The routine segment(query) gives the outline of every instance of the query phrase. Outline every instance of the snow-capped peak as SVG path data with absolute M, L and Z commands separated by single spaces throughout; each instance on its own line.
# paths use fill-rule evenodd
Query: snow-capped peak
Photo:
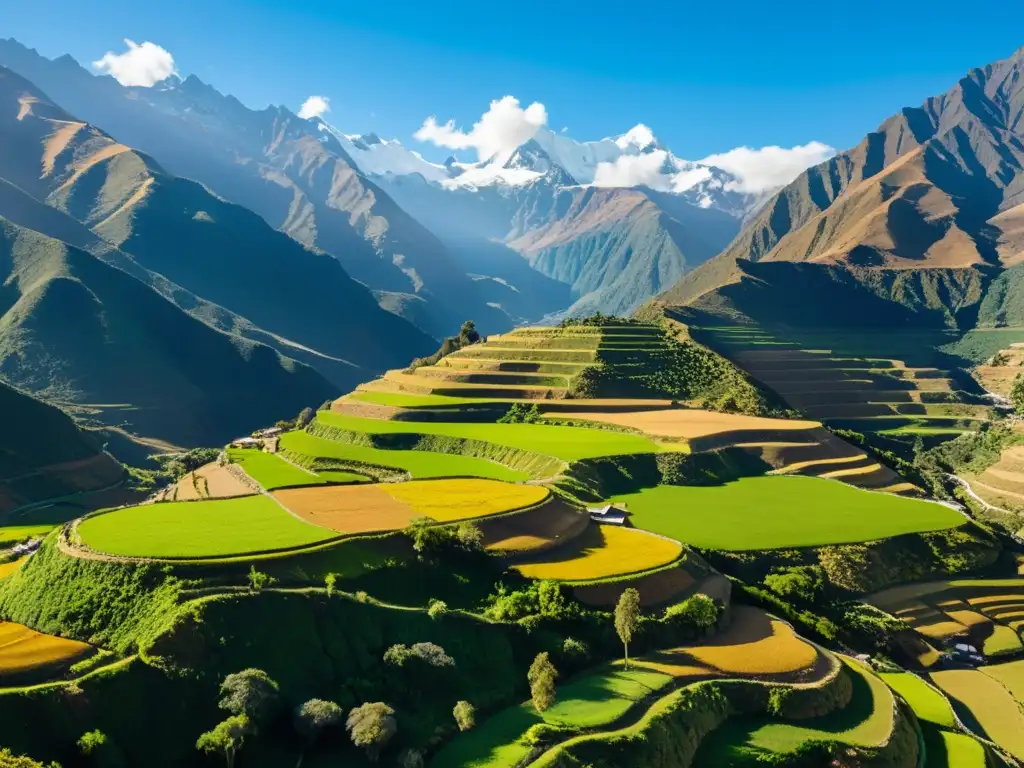
M 651 129 L 642 123 L 635 126 L 625 133 L 615 139 L 615 144 L 624 151 L 627 151 L 631 148 L 642 151 L 658 148 L 658 143 Z
M 340 142 L 343 148 L 363 173 L 381 175 L 400 175 L 419 174 L 429 181 L 440 182 L 449 178 L 450 174 L 445 166 L 429 162 L 418 152 L 405 148 L 398 139 L 384 140 L 374 133 L 362 135 L 344 133 L 320 118 L 314 118 L 319 130 L 328 133 Z

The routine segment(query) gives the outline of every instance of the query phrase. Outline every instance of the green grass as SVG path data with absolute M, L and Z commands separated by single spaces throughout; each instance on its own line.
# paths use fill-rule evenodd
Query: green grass
M 845 661 L 853 684 L 853 696 L 847 706 L 828 715 L 794 723 L 787 723 L 771 716 L 735 717 L 708 735 L 698 751 L 693 765 L 723 767 L 759 764 L 758 755 L 791 753 L 808 741 L 836 741 L 855 746 L 870 747 L 879 746 L 888 740 L 893 728 L 892 696 L 885 683 L 859 665 Z
M 763 476 L 745 478 L 719 486 L 658 486 L 615 498 L 628 505 L 633 525 L 698 547 L 725 550 L 758 550 L 859 542 L 889 537 L 907 533 L 946 529 L 964 524 L 965 519 L 956 511 L 937 504 L 857 489 L 836 481 L 804 477 Z
M 40 524 L 36 525 L 30 525 L 10 526 L 0 527 L 0 547 L 9 547 L 31 538 L 42 538 L 55 527 L 55 524 Z
M 984 768 L 988 765 L 984 748 L 981 743 L 967 735 L 939 729 L 931 723 L 923 722 L 921 725 L 925 743 L 926 757 L 925 768 Z
M 529 748 L 518 743 L 518 739 L 533 725 L 541 722 L 585 728 L 591 728 L 609 724 L 627 712 L 637 701 L 667 685 L 673 679 L 670 675 L 643 669 L 625 670 L 607 667 L 599 671 L 576 679 L 558 687 L 556 703 L 540 716 L 529 702 L 503 710 L 447 744 L 430 763 L 430 768 L 510 768 L 529 754 Z
M 344 472 L 335 472 L 329 477 L 324 474 L 308 472 L 275 455 L 260 450 L 248 449 L 228 449 L 228 454 L 231 461 L 238 464 L 254 479 L 267 490 L 292 486 L 315 485 L 331 482 L 348 483 L 367 482 L 369 478 L 354 473 Z
M 490 401 L 485 399 L 458 397 L 443 395 L 423 395 L 369 391 L 358 391 L 351 394 L 351 399 L 387 406 L 410 408 L 425 408 L 443 406 L 479 405 Z M 515 402 L 513 400 L 495 399 L 489 402 Z
M 303 431 L 288 432 L 280 438 L 280 447 L 310 456 L 380 465 L 407 471 L 416 479 L 463 476 L 470 476 L 514 482 L 529 479 L 528 474 L 487 460 L 450 454 L 419 451 L 384 450 L 320 438 Z
M 408 422 L 385 421 L 347 416 L 322 411 L 317 418 L 324 423 L 337 428 L 367 433 L 407 433 L 437 435 L 483 441 L 518 449 L 536 452 L 567 461 L 572 461 L 603 456 L 658 452 L 662 449 L 647 437 L 608 430 L 535 424 L 458 423 Z
M 303 546 L 336 537 L 337 533 L 304 522 L 288 513 L 272 499 L 263 495 L 238 498 L 190 502 L 168 502 L 130 507 L 86 519 L 77 528 L 82 541 L 92 549 L 109 554 L 143 557 L 215 557 Z
M 951 707 L 945 697 L 915 675 L 907 672 L 899 673 L 883 673 L 879 675 L 888 685 L 905 699 L 919 720 L 929 722 L 944 727 L 955 728 L 956 724 Z

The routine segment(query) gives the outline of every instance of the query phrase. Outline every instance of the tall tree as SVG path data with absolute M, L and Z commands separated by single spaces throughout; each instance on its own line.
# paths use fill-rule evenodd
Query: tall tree
M 640 600 L 638 591 L 631 587 L 623 591 L 615 608 L 614 619 L 615 628 L 619 638 L 624 646 L 624 658 L 625 668 L 629 668 L 628 646 L 639 623 L 640 615 Z
M 555 687 L 555 680 L 559 674 L 551 661 L 547 652 L 540 652 L 535 658 L 529 670 L 527 675 L 530 686 L 532 702 L 537 712 L 543 712 L 553 704 L 556 696 Z
M 371 762 L 376 762 L 380 753 L 397 731 L 397 725 L 392 708 L 383 702 L 370 702 L 350 710 L 346 723 L 346 727 L 354 744 L 365 749 Z
M 218 753 L 222 754 L 226 762 L 227 768 L 233 768 L 238 750 L 242 747 L 245 737 L 252 731 L 251 722 L 245 714 L 238 714 L 230 717 L 218 724 L 214 729 L 201 735 L 196 743 L 196 747 L 199 751 L 209 754 Z
M 1015 378 L 1010 393 L 1010 397 L 1015 409 L 1018 414 L 1024 414 L 1024 374 L 1018 373 Z
M 222 697 L 218 706 L 234 715 L 244 715 L 254 724 L 263 719 L 271 710 L 278 696 L 279 685 L 262 670 L 254 668 L 250 668 L 226 676 L 221 685 L 220 692 Z

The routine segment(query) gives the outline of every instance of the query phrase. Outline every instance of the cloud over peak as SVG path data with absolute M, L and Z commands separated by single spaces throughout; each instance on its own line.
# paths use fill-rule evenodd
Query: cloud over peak
M 819 164 L 837 153 L 834 148 L 818 141 L 787 148 L 776 146 L 768 146 L 758 149 L 742 146 L 723 153 L 710 155 L 698 162 L 718 167 L 736 176 L 738 181 L 731 185 L 736 191 L 756 193 L 783 186 L 792 181 L 807 168 Z
M 330 111 L 330 98 L 319 95 L 311 95 L 304 101 L 299 110 L 298 117 L 305 119 L 319 117 Z
M 547 123 L 547 113 L 543 104 L 535 102 L 524 109 L 515 97 L 508 95 L 491 102 L 489 108 L 468 132 L 455 127 L 454 119 L 440 125 L 434 116 L 429 117 L 414 135 L 416 139 L 452 149 L 475 149 L 479 160 L 487 160 L 497 155 L 508 156 L 519 146 L 533 137 L 541 127 Z
M 158 45 L 148 41 L 138 44 L 126 37 L 125 42 L 127 50 L 119 54 L 109 51 L 100 59 L 92 63 L 92 67 L 100 73 L 112 75 L 122 86 L 133 86 L 150 87 L 172 75 L 175 71 L 174 59 L 170 52 Z

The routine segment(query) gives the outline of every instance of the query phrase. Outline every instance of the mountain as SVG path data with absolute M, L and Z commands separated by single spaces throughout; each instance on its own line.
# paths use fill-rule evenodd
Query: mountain
M 0 177 L 10 184 L 0 186 L 0 213 L 16 222 L 95 253 L 140 278 L 186 310 L 219 327 L 270 344 L 286 354 L 313 364 L 339 387 L 349 386 L 384 368 L 399 366 L 435 345 L 431 338 L 379 307 L 370 292 L 349 277 L 336 260 L 274 230 L 252 212 L 218 198 L 200 184 L 170 175 L 155 161 L 57 107 L 33 85 L 9 70 L 0 69 L 0 104 L 6 104 L 8 118 L 0 123 L 5 148 L 0 154 Z
M 0 436 L 0 513 L 6 513 L 22 505 L 77 492 L 98 490 L 111 486 L 124 478 L 124 468 L 108 454 L 103 452 L 94 436 L 78 428 L 69 416 L 62 411 L 0 381 L 0 410 L 5 414 L 4 429 Z
M 921 271 L 974 271 L 982 284 L 1021 261 L 1024 243 L 1024 48 L 1010 58 L 971 71 L 949 91 L 890 117 L 856 147 L 808 170 L 769 200 L 726 250 L 684 278 L 662 297 L 667 303 L 714 306 L 725 300 L 741 310 L 745 300 L 771 303 L 763 281 L 782 284 L 769 275 L 784 268 L 768 266 L 783 262 L 805 262 L 810 270 L 831 268 L 868 286 L 898 286 Z M 955 311 L 955 294 L 937 294 L 949 307 Z M 970 325 L 971 314 L 947 321 Z M 901 300 L 900 291 L 890 290 L 890 300 Z M 790 300 L 780 294 L 780 304 Z M 752 262 L 763 266 L 753 271 Z
M 490 305 L 437 237 L 399 207 L 380 187 L 360 172 L 335 135 L 319 129 L 318 122 L 300 118 L 281 106 L 255 111 L 192 76 L 182 80 L 174 76 L 151 88 L 123 87 L 110 77 L 95 77 L 67 56 L 51 61 L 11 40 L 0 41 L 0 63 L 27 77 L 74 114 L 117 137 L 119 141 L 156 157 L 168 172 L 200 182 L 220 196 L 245 207 L 307 247 L 319 249 L 335 257 L 352 277 L 368 285 L 387 307 L 419 304 L 425 309 L 415 317 L 427 334 L 440 338 L 471 316 L 483 330 L 504 330 L 519 320 Z

